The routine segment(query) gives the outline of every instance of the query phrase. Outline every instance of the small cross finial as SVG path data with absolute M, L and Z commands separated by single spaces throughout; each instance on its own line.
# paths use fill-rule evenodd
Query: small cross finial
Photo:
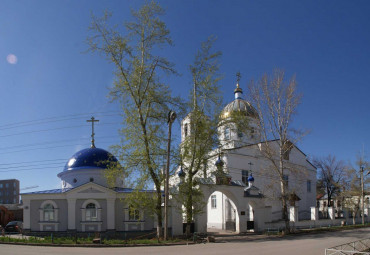
M 95 137 L 94 128 L 94 124 L 95 122 L 99 122 L 99 120 L 97 120 L 93 117 L 91 117 L 91 120 L 87 120 L 87 122 L 91 122 L 92 124 L 92 130 L 91 139 L 92 137 L 91 142 L 91 148 L 96 148 L 95 146 L 95 142 L 94 135 Z
M 237 79 L 237 86 L 239 89 L 239 84 L 241 77 L 241 73 L 238 71 L 236 75 Z
M 248 165 L 250 166 L 250 170 L 252 173 L 252 165 L 255 165 L 251 162 L 248 163 Z

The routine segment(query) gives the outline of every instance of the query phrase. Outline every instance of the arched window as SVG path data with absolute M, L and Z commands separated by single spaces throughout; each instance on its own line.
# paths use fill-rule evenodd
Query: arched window
M 51 204 L 46 204 L 43 209 L 44 219 L 44 221 L 54 221 L 55 219 L 55 213 L 54 206 Z
M 140 218 L 140 211 L 130 206 L 129 209 L 129 220 L 132 221 L 138 221 Z
M 97 221 L 97 209 L 95 204 L 93 203 L 89 203 L 86 207 L 85 215 L 86 217 L 86 221 Z
M 226 140 L 230 140 L 230 128 L 228 127 L 227 126 L 224 130 L 224 139 Z
M 184 124 L 184 136 L 187 137 L 188 135 L 188 124 L 186 124 L 188 123 Z

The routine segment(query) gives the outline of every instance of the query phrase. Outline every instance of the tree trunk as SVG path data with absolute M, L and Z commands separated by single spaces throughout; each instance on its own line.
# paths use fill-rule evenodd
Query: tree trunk
M 288 234 L 290 233 L 290 222 L 288 213 L 288 209 L 287 202 L 285 198 L 283 198 L 282 202 L 283 212 L 283 216 L 285 223 L 285 233 Z
M 288 234 L 290 233 L 290 224 L 288 214 L 288 207 L 287 202 L 284 176 L 284 172 L 283 157 L 282 144 L 280 147 L 280 160 L 279 165 L 281 176 L 280 175 L 281 189 L 282 208 L 283 212 L 283 218 L 285 222 L 285 233 Z
M 157 220 L 157 238 L 162 238 L 163 236 L 163 227 L 162 210 L 162 203 L 161 192 L 159 192 L 159 195 L 157 192 L 157 204 L 156 208 Z
M 186 235 L 188 238 L 191 234 L 191 225 L 193 217 L 193 211 L 192 207 L 193 203 L 192 190 L 192 176 L 189 176 L 188 185 L 188 194 L 186 206 Z

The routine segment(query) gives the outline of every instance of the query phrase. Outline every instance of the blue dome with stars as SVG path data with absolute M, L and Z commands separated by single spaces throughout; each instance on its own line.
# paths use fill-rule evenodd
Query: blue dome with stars
M 107 169 L 110 164 L 115 165 L 118 161 L 112 154 L 107 151 L 103 149 L 92 147 L 94 148 L 89 148 L 79 151 L 72 156 L 68 161 L 65 166 L 63 171 L 67 171 L 74 170 L 90 168 L 98 168 Z

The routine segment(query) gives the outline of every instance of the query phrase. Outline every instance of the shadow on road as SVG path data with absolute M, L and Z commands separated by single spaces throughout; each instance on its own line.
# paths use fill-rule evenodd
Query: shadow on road
M 303 233 L 299 233 L 283 236 L 271 236 L 252 233 L 241 234 L 235 235 L 230 234 L 226 234 L 208 233 L 208 235 L 213 235 L 217 243 L 224 243 L 255 242 L 279 241 L 284 240 L 297 240 L 320 239 L 332 237 L 349 237 L 361 239 L 365 238 L 370 237 L 370 228 L 362 228 L 357 230 L 359 231 L 354 234 L 353 230 L 329 231 L 321 232 Z

